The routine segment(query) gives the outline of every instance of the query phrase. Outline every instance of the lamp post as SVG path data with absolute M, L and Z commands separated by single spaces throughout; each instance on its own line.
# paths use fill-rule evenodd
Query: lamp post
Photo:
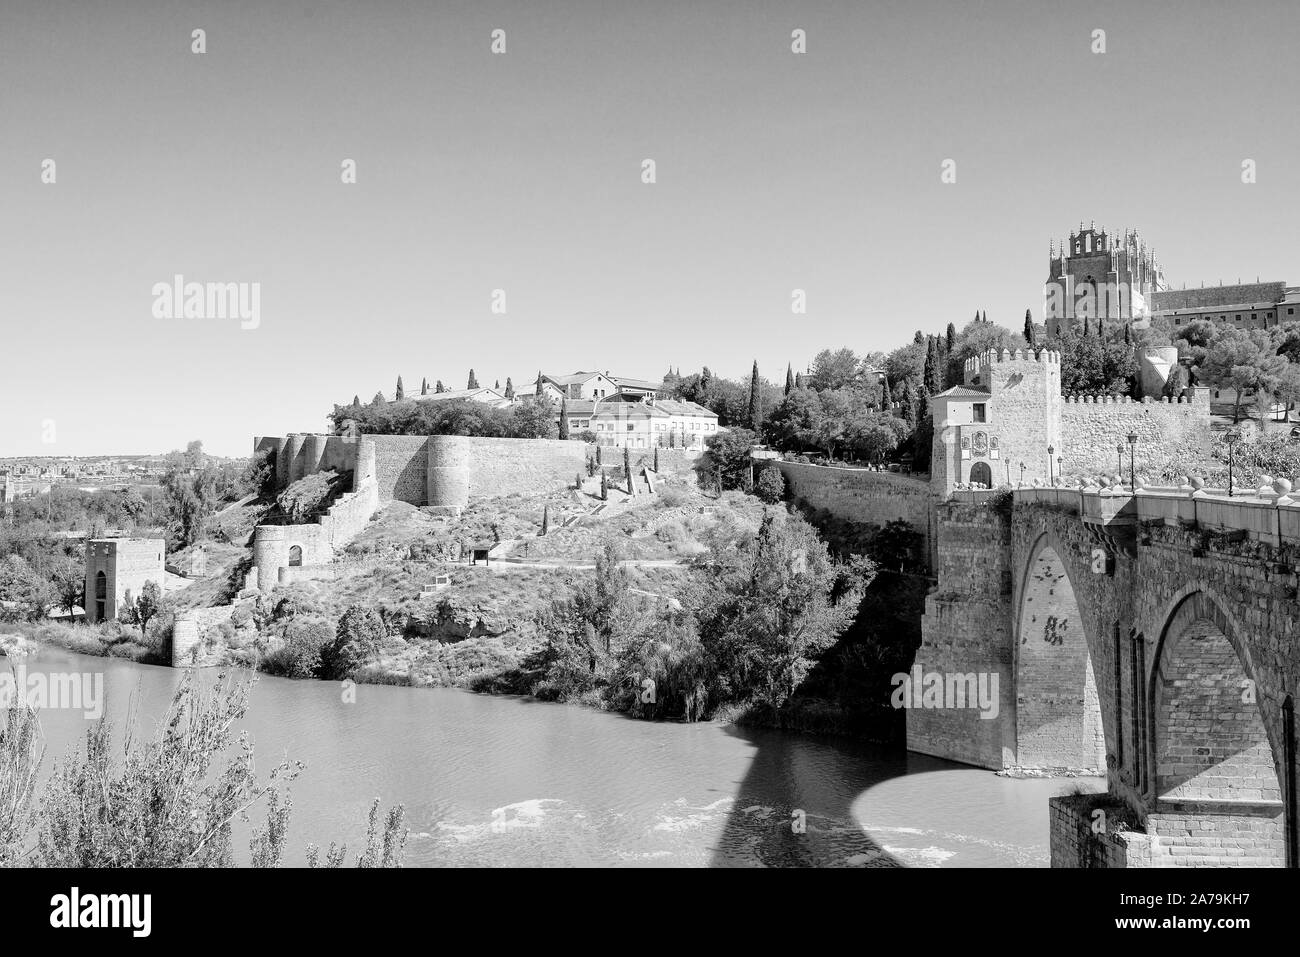
M 1019 462 L 1020 470 L 1020 485 L 1023 486 L 1024 482 L 1024 476 L 1026 468 L 1026 465 L 1024 461 Z
M 1054 485 L 1055 483 L 1056 476 L 1053 470 L 1053 456 L 1055 452 L 1054 446 L 1049 444 L 1047 449 L 1049 470 L 1049 484 Z
M 1057 476 L 1063 484 L 1063 456 L 1058 455 L 1056 460 L 1057 466 Z
M 1234 428 L 1229 428 L 1225 434 L 1225 440 L 1228 446 L 1228 493 L 1229 497 L 1234 497 L 1234 475 L 1235 453 L 1235 444 L 1240 440 L 1241 436 L 1240 431 Z
M 1135 449 L 1139 438 L 1136 432 L 1130 432 L 1127 436 L 1127 441 L 1129 445 L 1130 461 L 1130 484 L 1133 494 L 1136 494 L 1135 465 Z
M 1117 473 L 1122 475 L 1123 467 L 1123 456 L 1125 448 L 1124 442 L 1120 441 L 1117 445 L 1117 450 L 1118 462 Z

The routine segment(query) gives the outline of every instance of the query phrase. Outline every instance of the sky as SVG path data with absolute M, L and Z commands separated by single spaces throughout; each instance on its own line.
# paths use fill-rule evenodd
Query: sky
M 1040 321 L 1049 242 L 1084 224 L 1140 228 L 1175 286 L 1260 279 L 1299 284 L 1300 71 L 1295 69 L 1300 3 L 1288 2 L 822 2 L 757 0 L 496 2 L 243 2 L 6 0 L 0 7 L 0 456 L 154 453 L 200 438 L 213 454 L 249 455 L 253 436 L 324 430 L 331 405 L 436 380 L 461 389 L 472 367 L 483 385 L 581 369 L 657 379 L 670 367 L 743 378 L 754 360 L 776 382 L 826 348 L 889 350 L 975 313 L 1018 330 L 1028 307 Z M 156 283 L 258 283 L 258 320 L 158 315 Z M 807 314 L 791 313 L 793 290 L 805 291 Z M 793 30 L 806 31 L 806 53 L 791 52 Z M 1241 182 L 1245 159 L 1255 161 L 1256 183 Z M 956 182 L 941 182 L 943 161 L 955 161 Z M 206 52 L 192 52 L 194 29 L 205 30 Z M 492 31 L 504 30 L 505 53 L 492 53 Z M 643 160 L 655 161 L 655 183 L 642 182 Z M 492 312 L 494 290 L 505 291 L 505 314 Z M 355 161 L 356 182 L 343 183 L 344 161 Z M 1105 53 L 1094 53 L 1094 30 L 1105 30 Z

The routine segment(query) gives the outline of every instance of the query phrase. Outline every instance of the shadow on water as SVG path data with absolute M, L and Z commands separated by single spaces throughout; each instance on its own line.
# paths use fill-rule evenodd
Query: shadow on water
M 909 772 L 907 752 L 838 738 L 822 738 L 773 729 L 731 726 L 725 732 L 748 742 L 754 749 L 751 764 L 736 793 L 732 809 L 711 859 L 713 867 L 762 866 L 780 867 L 847 866 L 901 867 L 901 863 L 853 819 L 853 803 L 862 793 L 879 784 Z

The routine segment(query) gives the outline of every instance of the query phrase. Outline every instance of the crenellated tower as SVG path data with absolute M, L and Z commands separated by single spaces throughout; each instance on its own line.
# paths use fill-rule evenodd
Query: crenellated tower
M 1049 483 L 1056 472 L 1055 456 L 1061 451 L 1061 380 L 1059 352 L 1044 350 L 989 351 L 966 362 L 963 383 L 933 397 L 930 404 L 934 422 L 931 475 L 933 491 L 944 497 L 958 484 L 972 483 L 992 487 L 1037 479 Z

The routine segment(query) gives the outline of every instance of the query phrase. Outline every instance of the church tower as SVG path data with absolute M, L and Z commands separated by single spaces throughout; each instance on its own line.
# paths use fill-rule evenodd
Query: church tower
M 1048 337 L 1055 338 L 1089 318 L 1094 321 L 1100 317 L 1119 320 L 1141 319 L 1149 315 L 1152 294 L 1167 289 L 1163 273 L 1151 249 L 1134 230 L 1125 229 L 1118 238 L 1091 224 L 1086 230 L 1081 223 L 1077 232 L 1071 232 L 1068 242 L 1051 243 L 1049 247 L 1049 272 L 1044 289 L 1045 300 L 1044 315 Z

